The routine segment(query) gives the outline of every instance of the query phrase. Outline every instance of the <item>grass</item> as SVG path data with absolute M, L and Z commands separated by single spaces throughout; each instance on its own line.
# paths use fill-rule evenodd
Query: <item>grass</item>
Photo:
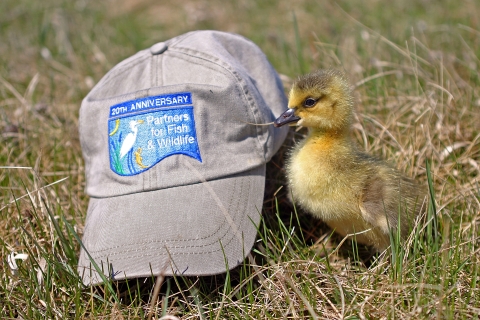
M 180 4 L 147 0 L 117 2 L 4 0 L 0 5 L 0 317 L 5 318 L 43 319 L 48 318 L 158 318 L 168 315 L 186 319 L 222 319 L 237 318 L 260 319 L 308 318 L 319 319 L 479 319 L 480 211 L 480 111 L 480 10 L 474 1 L 409 1 L 390 3 L 370 0 L 333 2 L 306 0 L 284 1 L 187 1 Z M 217 277 L 150 279 L 86 288 L 80 282 L 75 270 L 79 248 L 76 234 L 82 234 L 88 199 L 84 193 L 84 170 L 77 130 L 79 104 L 92 86 L 116 63 L 151 44 L 191 30 L 209 28 L 240 33 L 254 40 L 265 52 L 288 86 L 294 76 L 313 69 L 333 66 L 345 69 L 354 86 L 357 112 L 354 132 L 360 145 L 369 152 L 386 159 L 430 189 L 430 201 L 426 216 L 420 218 L 407 242 L 402 244 L 392 235 L 392 248 L 384 254 L 371 256 L 367 249 L 340 238 L 322 223 L 299 211 L 287 201 L 282 164 L 290 146 L 304 134 L 303 130 L 292 132 L 284 146 L 268 166 L 263 219 L 252 255 L 242 266 Z M 26 260 L 18 259 L 16 271 L 9 267 L 8 258 L 13 252 L 29 255 Z

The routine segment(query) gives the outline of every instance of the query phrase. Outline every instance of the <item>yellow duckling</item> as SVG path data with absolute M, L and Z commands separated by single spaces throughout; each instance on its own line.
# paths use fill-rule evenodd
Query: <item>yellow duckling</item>
M 418 215 L 424 200 L 424 193 L 414 181 L 404 176 L 386 163 L 358 150 L 351 136 L 351 130 L 353 118 L 353 100 L 349 84 L 344 75 L 336 70 L 320 70 L 301 77 L 295 81 L 289 94 L 289 109 L 274 121 L 276 128 L 290 122 L 309 128 L 307 137 L 295 146 L 287 162 L 286 167 L 289 191 L 296 204 L 313 215 L 323 220 L 334 230 L 344 236 L 353 234 L 358 242 L 373 246 L 377 251 L 382 251 L 390 245 L 389 233 L 400 228 L 401 236 L 404 240 L 413 224 L 414 218 Z

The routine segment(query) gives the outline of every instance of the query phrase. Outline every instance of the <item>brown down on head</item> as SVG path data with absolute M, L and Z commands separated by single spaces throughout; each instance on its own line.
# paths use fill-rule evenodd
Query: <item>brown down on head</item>
M 349 85 L 344 74 L 336 70 L 320 70 L 298 78 L 294 83 L 289 94 L 289 109 L 273 123 L 277 127 L 287 124 L 301 125 L 309 129 L 308 135 L 293 148 L 286 165 L 288 187 L 293 201 L 305 210 L 324 221 L 334 230 L 344 236 L 354 234 L 357 241 L 372 246 L 380 252 L 390 245 L 389 233 L 400 228 L 401 238 L 405 239 L 422 207 L 424 199 L 424 192 L 413 180 L 406 177 L 385 162 L 358 150 L 351 136 L 351 130 L 353 115 L 353 100 Z

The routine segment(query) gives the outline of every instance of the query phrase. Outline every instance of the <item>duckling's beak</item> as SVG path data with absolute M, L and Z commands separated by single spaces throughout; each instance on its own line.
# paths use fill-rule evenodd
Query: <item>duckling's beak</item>
M 280 127 L 288 123 L 296 122 L 297 121 L 301 119 L 297 116 L 295 116 L 295 109 L 290 108 L 286 111 L 275 120 L 273 124 L 274 124 L 275 127 Z

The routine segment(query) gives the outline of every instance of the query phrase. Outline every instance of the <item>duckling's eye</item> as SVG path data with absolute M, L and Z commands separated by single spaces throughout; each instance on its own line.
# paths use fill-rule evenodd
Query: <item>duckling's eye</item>
M 307 107 L 312 107 L 316 104 L 316 100 L 312 98 L 307 98 L 304 102 L 304 106 Z

